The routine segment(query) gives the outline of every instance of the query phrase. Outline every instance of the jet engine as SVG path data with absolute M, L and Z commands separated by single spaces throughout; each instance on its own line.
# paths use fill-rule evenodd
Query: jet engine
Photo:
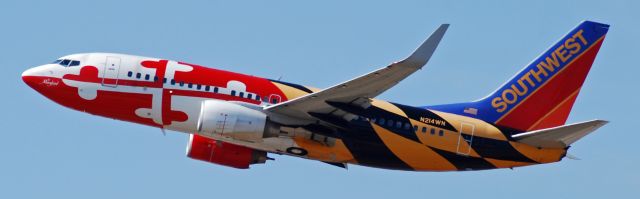
M 264 164 L 268 158 L 266 152 L 253 149 L 246 147 L 228 143 L 193 134 L 190 135 L 190 140 L 187 147 L 187 156 L 193 159 L 199 160 L 235 168 L 242 169 L 246 169 L 253 164 Z
M 197 132 L 204 135 L 220 135 L 246 141 L 259 141 L 263 138 L 277 136 L 279 132 L 279 125 L 270 121 L 267 116 L 263 112 L 240 105 L 223 101 L 213 100 L 202 101 L 200 116 L 197 125 Z

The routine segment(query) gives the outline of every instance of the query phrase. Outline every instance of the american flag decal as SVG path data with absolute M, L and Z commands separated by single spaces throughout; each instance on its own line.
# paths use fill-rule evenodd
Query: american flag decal
M 464 111 L 464 113 L 475 115 L 477 115 L 478 111 L 478 109 L 474 108 L 465 108 Z

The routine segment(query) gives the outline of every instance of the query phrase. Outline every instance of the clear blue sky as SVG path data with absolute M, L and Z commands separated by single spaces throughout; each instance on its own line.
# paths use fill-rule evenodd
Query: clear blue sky
M 145 3 L 128 1 L 51 1 L 3 0 L 0 4 L 0 53 L 2 104 L 4 114 L 0 116 L 4 128 L 0 134 L 0 198 L 293 198 L 489 198 L 636 198 L 640 185 L 638 115 L 640 111 L 640 96 L 637 82 L 640 32 L 639 1 L 525 1 L 519 2 L 437 1 L 390 1 L 386 3 L 334 1 L 307 4 L 296 1 L 217 2 L 211 1 L 150 1 Z M 185 158 L 186 134 L 171 132 L 166 137 L 157 129 L 94 116 L 64 108 L 46 99 L 25 85 L 20 78 L 21 72 L 30 67 L 46 63 L 64 55 L 83 52 L 116 52 L 172 59 L 246 73 L 319 87 L 326 87 L 386 65 L 407 55 L 441 23 L 452 23 L 451 27 L 431 61 L 425 68 L 382 95 L 382 99 L 413 105 L 426 105 L 473 100 L 488 94 L 577 24 L 586 19 L 611 24 L 611 28 L 570 116 L 569 123 L 597 118 L 611 120 L 610 124 L 575 144 L 570 153 L 583 159 L 522 168 L 473 172 L 449 172 L 445 173 L 393 171 L 354 166 L 346 170 L 313 161 L 275 155 L 276 161 L 247 170 L 237 170 Z

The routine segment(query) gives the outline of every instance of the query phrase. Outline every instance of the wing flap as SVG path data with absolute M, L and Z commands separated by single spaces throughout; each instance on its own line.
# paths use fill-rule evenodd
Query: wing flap
M 511 137 L 519 142 L 538 147 L 545 148 L 565 148 L 585 136 L 608 123 L 608 121 L 602 120 L 594 120 L 578 123 L 577 123 L 550 128 L 526 132 L 514 135 Z

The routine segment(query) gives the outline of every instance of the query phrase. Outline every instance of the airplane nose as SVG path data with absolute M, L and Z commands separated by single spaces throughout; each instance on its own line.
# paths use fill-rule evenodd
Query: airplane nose
M 32 76 L 30 75 L 34 74 L 34 69 L 36 68 L 30 68 L 28 69 L 24 71 L 23 70 L 22 77 L 28 76 Z
M 33 78 L 29 78 L 33 76 L 34 76 L 35 72 L 35 68 L 31 68 L 26 70 L 21 74 L 23 75 L 21 75 L 24 82 L 29 85 L 30 84 L 29 80 Z
M 25 83 L 31 87 L 35 89 L 35 88 L 42 80 L 42 79 L 50 76 L 54 73 L 53 72 L 47 65 L 42 65 L 44 66 L 39 66 L 35 67 L 25 70 L 22 74 L 22 78 Z
M 35 80 L 34 76 L 36 73 L 36 68 L 32 68 L 25 70 L 22 74 L 22 80 L 29 86 L 33 88 L 35 84 Z

